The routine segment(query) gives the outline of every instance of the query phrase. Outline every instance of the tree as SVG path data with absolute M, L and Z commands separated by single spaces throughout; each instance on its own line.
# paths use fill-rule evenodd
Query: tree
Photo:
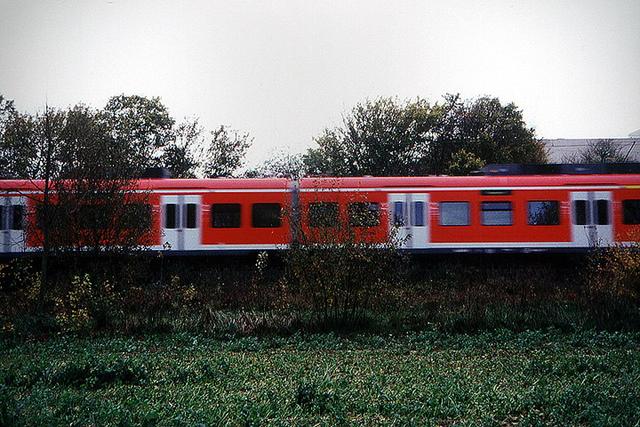
M 526 126 L 520 110 L 513 104 L 502 105 L 497 98 L 484 97 L 470 101 L 462 101 L 458 95 L 446 95 L 442 103 L 431 104 L 423 99 L 401 103 L 393 98 L 382 98 L 356 105 L 349 114 L 345 116 L 341 127 L 326 130 L 314 140 L 318 147 L 309 149 L 305 157 L 305 166 L 311 174 L 352 176 L 361 175 L 421 175 L 451 173 L 469 173 L 473 168 L 482 166 L 487 163 L 533 163 L 546 162 L 546 154 L 543 144 L 536 139 L 534 130 Z
M 629 161 L 626 154 L 623 152 L 623 148 L 615 145 L 614 141 L 610 139 L 600 139 L 595 141 L 591 141 L 588 146 L 578 152 L 563 158 L 563 162 L 568 163 L 582 163 L 586 164 L 591 163 L 621 163 Z
M 313 141 L 319 146 L 308 151 L 304 161 L 311 174 L 344 176 L 367 175 L 410 175 L 426 173 L 424 158 L 428 151 L 430 132 L 437 124 L 438 117 L 433 107 L 426 100 L 419 99 L 401 104 L 393 98 L 381 98 L 374 101 L 367 101 L 354 107 L 349 115 L 343 117 L 342 127 L 326 130 Z
M 479 166 L 490 163 L 547 163 L 547 154 L 543 143 L 535 137 L 535 130 L 526 126 L 521 110 L 513 103 L 502 105 L 498 98 L 482 97 L 475 100 L 462 101 L 458 95 L 449 95 L 444 96 L 444 103 L 436 106 L 441 117 L 435 130 L 436 138 L 430 145 L 430 173 L 435 174 L 445 173 L 449 169 L 454 156 L 462 150 L 473 155 L 483 163 Z
M 200 159 L 202 158 L 204 147 L 204 139 L 202 135 L 205 130 L 199 125 L 198 118 L 190 120 L 186 120 L 177 127 L 174 132 L 174 138 L 165 148 L 161 156 L 161 162 L 163 166 L 171 170 L 173 178 L 195 178 L 198 174 L 201 168 Z
M 285 151 L 277 151 L 269 158 L 257 167 L 249 170 L 245 174 L 245 176 L 250 178 L 265 177 L 287 178 L 298 179 L 305 175 L 305 169 L 304 158 L 302 154 L 292 154 Z
M 167 109 L 158 97 L 150 98 L 135 95 L 131 96 L 120 95 L 110 98 L 103 110 L 107 126 L 110 130 L 112 140 L 124 150 L 129 152 L 130 160 L 140 172 L 149 167 L 161 166 L 161 158 L 162 152 L 174 139 L 174 128 L 175 121 L 169 114 Z
M 208 142 L 204 152 L 204 157 L 202 166 L 205 177 L 231 177 L 243 165 L 245 155 L 253 140 L 248 133 L 241 133 L 237 131 L 228 129 L 223 125 L 211 132 L 211 138 Z

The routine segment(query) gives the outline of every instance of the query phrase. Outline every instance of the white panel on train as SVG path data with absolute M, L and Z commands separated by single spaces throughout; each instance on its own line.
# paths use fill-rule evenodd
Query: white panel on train
M 429 242 L 429 225 L 428 221 L 429 217 L 429 198 L 428 194 L 407 193 L 389 193 L 388 206 L 390 225 L 390 230 L 395 230 L 403 248 L 412 249 L 422 249 L 427 247 Z
M 592 191 L 588 192 L 571 192 L 571 207 L 572 237 L 575 246 L 583 247 L 609 246 L 613 243 L 612 193 L 608 191 Z
M 164 246 L 176 251 L 195 250 L 200 249 L 200 241 L 201 217 L 200 213 L 201 201 L 201 196 L 191 195 L 174 195 L 170 196 L 162 196 L 161 207 L 161 217 L 162 231 L 161 242 Z
M 24 230 L 25 226 L 25 197 L 15 196 L 10 197 L 4 197 L 0 198 L 0 252 L 9 253 L 24 252 L 26 247 Z

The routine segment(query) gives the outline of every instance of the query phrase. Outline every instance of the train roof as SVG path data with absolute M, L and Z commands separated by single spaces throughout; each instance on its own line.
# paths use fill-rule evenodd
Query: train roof
M 618 175 L 609 174 L 605 175 L 545 175 L 491 176 L 466 176 L 462 177 L 452 176 L 400 177 L 352 177 L 334 178 L 330 177 L 316 178 L 304 178 L 300 180 L 300 188 L 334 188 L 338 189 L 353 188 L 392 188 L 415 187 L 519 187 L 546 186 L 593 186 L 597 185 L 634 186 L 640 185 L 640 174 L 630 174 Z
M 507 176 L 463 176 L 385 177 L 330 177 L 304 178 L 299 180 L 299 188 L 304 189 L 320 188 L 327 189 L 369 188 L 373 189 L 418 187 L 422 188 L 437 187 L 520 187 L 543 186 L 594 186 L 599 185 L 622 186 L 640 186 L 640 174 L 608 175 L 545 175 L 541 176 L 531 175 Z M 283 178 L 219 178 L 215 179 L 142 179 L 136 181 L 136 189 L 158 191 L 197 190 L 285 190 L 291 187 L 293 181 Z M 41 191 L 44 187 L 44 182 L 39 180 L 0 180 L 0 191 Z
M 134 181 L 137 190 L 171 191 L 178 190 L 192 190 L 196 191 L 201 190 L 217 189 L 224 190 L 236 190 L 243 189 L 250 190 L 254 189 L 258 190 L 265 189 L 287 189 L 290 185 L 290 180 L 283 178 L 223 178 L 201 179 L 177 179 L 165 178 L 155 179 L 139 179 Z M 4 190 L 25 191 L 42 191 L 45 184 L 43 180 L 0 180 L 0 191 Z

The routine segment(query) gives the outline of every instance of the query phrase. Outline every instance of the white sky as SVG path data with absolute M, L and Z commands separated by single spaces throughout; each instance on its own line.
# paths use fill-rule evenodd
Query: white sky
M 34 112 L 46 104 L 63 107 L 81 102 L 100 108 L 110 96 L 122 93 L 161 97 L 174 117 L 197 116 L 209 130 L 221 123 L 249 132 L 256 140 L 249 157 L 252 163 L 267 157 L 275 147 L 301 152 L 324 127 L 338 125 L 342 114 L 359 101 L 380 96 L 425 97 L 434 101 L 447 92 L 459 92 L 466 98 L 488 94 L 518 105 L 539 136 L 547 138 L 624 137 L 640 127 L 640 0 L 618 1 L 611 0 L 451 1 L 246 1 L 0 0 L 0 93 L 15 101 L 19 109 Z

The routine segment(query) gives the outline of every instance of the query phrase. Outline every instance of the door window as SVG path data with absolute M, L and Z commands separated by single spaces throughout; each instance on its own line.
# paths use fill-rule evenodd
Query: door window
M 425 226 L 425 203 L 422 201 L 413 201 L 413 213 L 412 218 L 413 222 L 413 226 Z
M 193 203 L 187 203 L 183 209 L 187 211 L 184 220 L 184 227 L 188 229 L 192 229 L 197 228 L 197 205 Z
M 396 201 L 395 203 L 394 201 L 393 216 L 393 222 L 395 226 L 404 226 L 405 224 L 404 207 L 404 202 Z
M 12 212 L 10 228 L 12 230 L 23 230 L 24 207 L 21 205 L 12 205 Z
M 169 229 L 173 229 L 177 228 L 177 204 L 165 204 L 164 215 L 165 224 L 164 222 L 164 228 Z
M 595 218 L 596 216 L 596 221 L 597 225 L 609 225 L 609 215 L 608 210 L 609 204 L 608 200 L 604 199 L 594 200 L 594 210 L 596 213 Z
M 575 225 L 586 225 L 589 221 L 589 217 L 588 204 L 586 200 L 575 200 L 573 203 L 573 209 L 574 213 L 573 217 L 573 221 Z

